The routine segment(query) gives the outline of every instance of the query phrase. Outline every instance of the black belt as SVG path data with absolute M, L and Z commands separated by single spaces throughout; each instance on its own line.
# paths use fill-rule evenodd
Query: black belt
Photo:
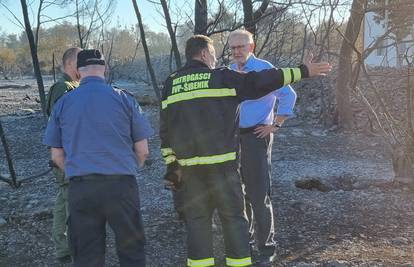
M 111 175 L 95 174 L 91 174 L 89 175 L 79 176 L 75 176 L 70 178 L 70 181 L 105 181 L 117 179 L 125 179 L 133 177 L 133 175 Z
M 258 124 L 256 125 L 251 127 L 243 128 L 239 128 L 240 135 L 241 134 L 253 133 L 255 129 L 259 126 L 263 126 L 266 124 Z

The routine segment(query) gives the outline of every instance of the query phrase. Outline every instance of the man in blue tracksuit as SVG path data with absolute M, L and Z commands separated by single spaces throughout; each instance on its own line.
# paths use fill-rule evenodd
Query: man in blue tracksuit
M 270 197 L 271 185 L 270 173 L 271 169 L 271 155 L 273 139 L 273 135 L 281 126 L 286 118 L 292 115 L 296 99 L 296 94 L 292 87 L 288 85 L 266 95 L 259 99 L 242 101 L 240 111 L 240 123 L 241 167 L 242 177 L 246 192 L 247 213 L 249 218 L 249 222 L 251 237 L 256 233 L 257 246 L 259 250 L 258 266 L 270 266 L 275 257 L 276 242 L 274 238 L 275 234 L 273 211 Z M 231 65 L 231 69 L 242 72 L 259 71 L 274 68 L 272 64 L 267 61 L 256 58 L 253 53 L 254 45 L 252 34 L 244 30 L 237 30 L 230 34 L 228 42 L 235 62 Z M 277 113 L 274 117 L 274 109 L 277 99 L 278 101 Z

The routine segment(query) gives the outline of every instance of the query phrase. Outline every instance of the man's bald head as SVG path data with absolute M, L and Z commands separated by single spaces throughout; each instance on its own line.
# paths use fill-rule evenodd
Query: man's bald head
M 79 74 L 77 70 L 77 56 L 78 54 L 82 49 L 78 47 L 73 47 L 68 49 L 63 53 L 62 60 L 63 71 L 68 75 L 74 80 L 79 80 Z
M 77 55 L 81 50 L 81 49 L 77 47 L 73 47 L 68 49 L 64 52 L 62 59 L 62 64 L 64 67 L 68 65 L 70 62 L 71 61 L 75 61 L 76 64 Z

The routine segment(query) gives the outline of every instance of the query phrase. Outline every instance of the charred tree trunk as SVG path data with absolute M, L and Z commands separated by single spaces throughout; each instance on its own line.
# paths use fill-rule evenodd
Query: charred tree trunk
M 394 146 L 392 149 L 392 158 L 393 168 L 395 176 L 395 181 L 406 184 L 414 185 L 414 170 L 413 165 L 414 151 L 413 146 L 414 148 L 414 123 L 413 119 L 414 105 L 414 85 L 411 80 L 412 70 L 411 64 L 408 65 L 407 82 L 407 95 L 406 99 L 407 113 L 407 131 L 409 136 L 406 136 L 404 146 Z
M 39 63 L 37 52 L 37 47 L 35 43 L 35 41 L 33 33 L 28 15 L 27 5 L 26 0 L 21 0 L 21 3 L 23 15 L 24 19 L 25 29 L 28 39 L 30 47 L 31 55 L 33 64 L 34 72 L 37 82 L 41 106 L 44 116 L 46 116 L 46 101 L 45 97 L 44 86 Z
M 353 0 L 350 16 L 347 25 L 344 39 L 341 46 L 338 68 L 338 73 L 339 73 L 336 84 L 336 92 L 337 114 L 338 124 L 341 129 L 346 130 L 352 129 L 353 113 L 350 107 L 350 92 L 352 77 L 352 65 L 353 47 L 357 40 L 361 28 L 361 24 L 364 17 L 364 7 L 366 3 L 366 0 Z
M 194 34 L 201 34 L 206 35 L 207 33 L 207 23 L 208 19 L 207 6 L 207 0 L 195 0 L 195 20 Z
M 56 83 L 56 77 L 55 62 L 55 53 L 52 53 L 52 70 L 54 83 Z
M 255 25 L 253 19 L 253 5 L 251 0 L 243 0 L 242 2 L 243 6 L 244 18 L 244 25 L 246 30 L 250 32 L 254 35 L 256 30 Z
M 255 11 L 253 11 L 253 4 L 252 0 L 242 0 L 244 16 L 244 25 L 247 31 L 251 32 L 254 36 L 256 32 L 256 25 L 257 23 L 261 18 L 265 12 L 270 2 L 270 0 L 263 0 L 261 6 Z
M 414 110 L 414 84 L 412 81 L 412 74 L 414 77 L 414 69 L 411 63 L 408 65 L 407 80 L 407 104 L 406 102 L 407 108 L 407 128 L 409 132 L 409 134 L 414 140 L 414 116 L 413 118 Z
M 150 75 L 153 88 L 158 99 L 159 100 L 161 100 L 160 90 L 159 90 L 154 70 L 152 66 L 149 52 L 148 47 L 146 42 L 145 33 L 142 21 L 141 14 L 140 14 L 136 0 L 132 0 L 132 1 L 137 18 L 140 31 L 141 40 L 145 55 L 147 67 Z
M 10 151 L 8 145 L 3 129 L 1 121 L 0 122 L 0 136 L 1 142 L 3 146 L 5 153 L 6 158 L 8 166 L 9 172 L 11 179 L 10 179 L 0 176 L 0 180 L 1 180 L 8 183 L 9 184 L 16 189 L 19 185 L 18 181 L 17 183 L 16 173 L 14 169 L 13 163 Z
M 394 174 L 395 176 L 393 180 L 400 183 L 414 185 L 413 176 L 413 161 L 410 156 L 412 152 L 408 146 L 396 145 L 392 147 L 392 161 Z
M 181 58 L 177 43 L 176 36 L 172 26 L 171 20 L 166 0 L 160 0 L 163 10 L 167 27 L 169 35 L 170 35 L 171 43 L 176 65 L 176 68 L 180 68 L 182 64 L 181 62 Z
M 76 17 L 77 29 L 79 40 L 79 44 L 81 49 L 85 48 L 84 46 L 82 33 L 80 21 L 80 16 L 79 11 L 80 13 L 79 6 L 79 2 L 80 1 L 76 0 Z

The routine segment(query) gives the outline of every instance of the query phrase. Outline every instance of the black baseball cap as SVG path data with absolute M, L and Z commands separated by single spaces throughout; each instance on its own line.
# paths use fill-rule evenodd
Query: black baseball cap
M 105 61 L 102 56 L 102 55 L 99 50 L 95 49 L 87 49 L 80 51 L 77 56 L 77 68 L 83 67 L 89 65 L 105 65 Z

